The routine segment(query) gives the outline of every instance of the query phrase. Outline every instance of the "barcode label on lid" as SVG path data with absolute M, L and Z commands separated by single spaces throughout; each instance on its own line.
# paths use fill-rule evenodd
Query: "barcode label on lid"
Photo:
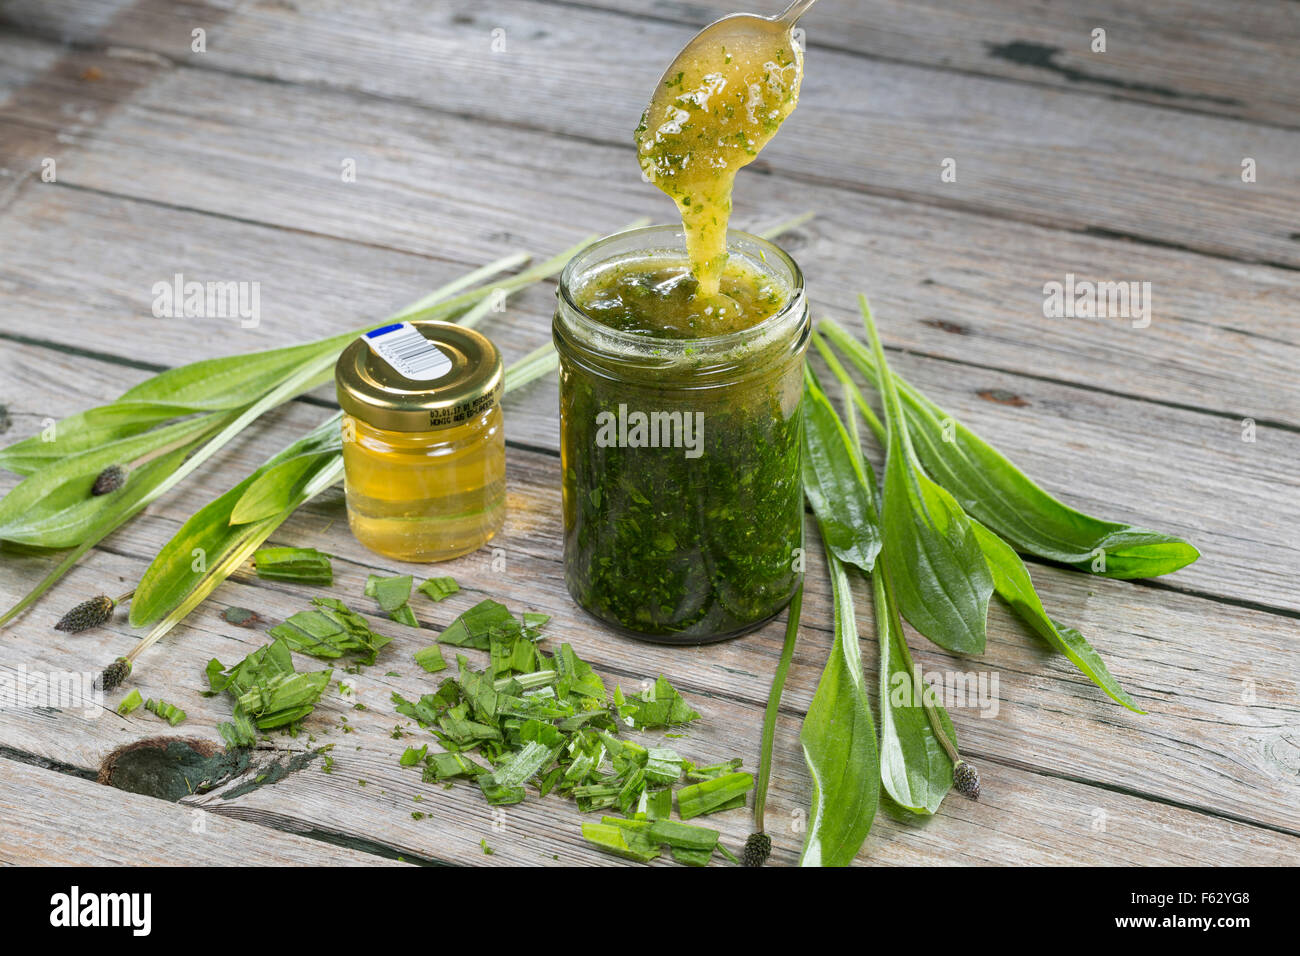
M 372 330 L 364 335 L 372 351 L 401 375 L 411 380 L 426 381 L 440 378 L 448 373 L 452 367 L 451 359 L 409 322 L 402 322 Z

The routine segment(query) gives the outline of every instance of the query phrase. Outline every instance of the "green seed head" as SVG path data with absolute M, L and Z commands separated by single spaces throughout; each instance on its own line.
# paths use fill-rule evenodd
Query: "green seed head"
M 63 632 L 76 633 L 104 624 L 109 620 L 116 605 L 114 600 L 105 595 L 100 595 L 76 605 L 55 624 L 55 629 Z
M 99 683 L 103 691 L 110 692 L 122 684 L 132 671 L 132 664 L 124 658 L 119 658 L 102 672 Z
M 953 771 L 953 785 L 957 792 L 973 800 L 978 800 L 980 792 L 980 779 L 978 771 L 971 764 L 959 760 Z
M 91 496 L 99 496 L 113 492 L 121 488 L 126 483 L 127 473 L 122 466 L 115 464 L 107 467 L 98 475 L 92 487 Z
M 746 867 L 762 867 L 770 855 L 772 845 L 770 836 L 762 832 L 754 832 L 747 838 L 743 854 L 743 862 Z

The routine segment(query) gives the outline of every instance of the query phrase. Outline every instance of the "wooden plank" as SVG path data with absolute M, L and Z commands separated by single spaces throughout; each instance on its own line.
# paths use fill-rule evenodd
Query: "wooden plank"
M 1300 39 L 1300 19 L 1291 5 L 1281 0 L 1232 6 L 1205 0 L 1164 0 L 1136 5 L 1118 0 L 1096 0 L 1087 4 L 1035 5 L 1031 12 L 1022 0 L 972 0 L 957 6 L 937 0 L 823 0 L 802 22 L 813 54 L 823 48 L 877 58 L 1047 85 L 1060 89 L 1295 127 L 1300 66 L 1293 52 Z M 734 10 L 734 0 L 654 0 L 649 4 L 623 0 L 585 0 L 585 5 L 701 26 Z M 751 0 L 745 8 L 768 16 L 785 8 L 782 0 Z M 1106 29 L 1106 52 L 1092 50 L 1093 30 Z
M 825 183 L 957 209 L 979 210 L 1059 229 L 1117 234 L 1252 261 L 1300 266 L 1300 250 L 1288 210 L 1300 190 L 1300 174 L 1288 160 L 1300 150 L 1300 132 L 1110 99 L 1074 96 L 1055 90 L 820 50 L 810 60 L 800 108 L 755 166 L 809 183 Z M 630 133 L 659 74 L 693 32 L 689 26 L 576 7 L 503 0 L 486 13 L 469 4 L 427 5 L 410 0 L 377 8 L 261 6 L 242 8 L 222 24 L 205 53 L 190 52 L 191 17 L 147 5 L 139 19 L 127 10 L 100 29 L 87 27 L 76 34 L 80 42 L 136 46 L 207 73 L 214 70 L 364 92 L 365 116 L 376 120 L 375 99 L 412 103 L 484 121 L 538 128 L 567 137 L 569 149 L 594 141 L 624 146 L 625 169 L 631 161 Z M 319 160 L 319 175 L 338 167 L 340 152 L 359 132 L 354 122 L 352 135 L 338 138 Z M 178 103 L 205 103 L 206 96 L 186 100 L 163 84 L 154 90 L 171 113 Z M 576 120 L 569 102 L 580 89 L 598 89 Z M 1258 181 L 1245 184 L 1240 175 L 1245 157 L 1257 163 Z M 956 182 L 941 181 L 941 162 L 957 161 Z M 492 30 L 504 30 L 505 51 L 493 53 Z M 293 110 L 264 115 L 283 120 Z
M 396 861 L 251 824 L 220 814 L 165 803 L 148 797 L 113 789 L 65 774 L 0 758 L 0 864 L 18 865 L 107 866 L 172 865 L 201 866 L 347 866 L 398 865 Z
M 1205 0 L 1161 0 L 1138 7 L 1115 0 L 1088 3 L 1087 7 L 1037 7 L 1029 18 L 1022 0 L 973 0 L 957 9 L 946 3 L 891 0 L 823 0 L 802 23 L 811 48 L 1051 86 L 1058 89 L 1294 126 L 1300 75 L 1291 52 L 1300 35 L 1300 22 L 1289 4 L 1278 0 L 1231 8 Z M 216 23 L 225 10 L 209 5 L 189 4 L 183 17 L 167 17 L 156 0 L 100 0 L 95 3 L 41 0 L 10 1 L 2 15 L 12 27 L 49 36 L 83 36 L 92 31 L 134 41 L 166 24 L 170 44 L 189 35 L 181 26 Z M 632 17 L 701 26 L 736 9 L 733 0 L 584 0 L 583 4 L 564 3 L 563 8 L 603 8 Z M 389 48 L 411 46 L 410 29 L 396 23 L 411 11 L 410 4 L 369 4 L 359 15 L 391 25 Z M 264 4 L 240 14 L 268 28 L 294 19 L 288 4 Z M 476 20 L 472 3 L 445 4 L 458 24 L 494 22 L 499 4 Z M 769 16 L 784 8 L 784 0 L 751 0 L 746 9 Z M 565 11 L 535 3 L 534 19 L 546 25 Z M 340 20 L 359 12 L 321 7 L 306 15 Z M 1107 30 L 1105 53 L 1092 52 L 1092 32 L 1099 26 Z
M 577 836 L 582 816 L 565 800 L 547 799 L 493 813 L 473 786 L 459 784 L 449 790 L 420 784 L 416 772 L 396 766 L 402 749 L 429 739 L 392 711 L 388 698 L 394 688 L 408 697 L 433 685 L 409 663 L 409 652 L 430 638 L 428 630 L 414 637 L 392 625 L 399 642 L 380 665 L 353 679 L 355 691 L 346 699 L 331 692 L 304 729 L 312 736 L 282 743 L 292 749 L 335 744 L 331 774 L 315 763 L 276 783 L 227 800 L 229 788 L 184 801 L 218 813 L 290 830 L 308 827 L 336 837 L 379 841 L 408 858 L 513 864 L 614 862 L 583 847 Z M 1253 865 L 1294 861 L 1300 848 L 1294 837 L 1076 782 L 1048 777 L 994 757 L 985 759 L 966 738 L 964 746 L 983 769 L 985 793 L 978 806 L 953 798 L 923 830 L 881 814 L 863 858 L 872 863 L 1205 863 Z M 266 594 L 238 584 L 228 587 L 177 636 L 185 645 L 147 663 L 138 676 L 143 693 L 165 692 L 188 706 L 190 719 L 173 733 L 216 737 L 211 724 L 227 716 L 226 703 L 197 697 L 199 661 L 209 654 L 234 657 L 256 647 L 262 635 L 219 624 L 215 612 L 228 599 L 265 610 Z M 740 755 L 753 767 L 760 709 L 691 685 L 687 693 L 705 717 L 684 740 L 671 743 L 682 752 L 707 760 Z M 797 852 L 808 784 L 796 740 L 797 712 L 786 714 L 779 737 L 768 823 L 777 847 L 775 862 L 790 863 Z M 82 748 L 121 723 L 135 736 L 165 726 L 146 716 L 126 722 L 107 714 L 93 721 L 67 711 L 55 716 L 26 713 L 3 725 L 7 743 L 23 743 L 26 720 L 44 729 L 41 740 L 60 735 Z M 736 669 L 701 667 L 700 656 L 677 650 L 668 674 L 681 685 L 705 684 Z M 742 841 L 750 823 L 743 813 L 729 813 L 711 819 L 734 848 Z M 802 686 L 808 678 L 804 647 L 793 679 Z M 825 634 L 813 630 L 802 637 L 825 652 Z M 953 712 L 965 740 L 968 724 L 984 722 Z M 570 613 L 562 613 L 565 637 L 575 633 Z M 396 725 L 413 734 L 398 741 L 390 735 Z M 1110 759 L 1114 749 L 1100 744 L 1097 759 Z M 588 633 L 579 651 L 594 659 Z M 617 671 L 629 671 L 624 643 Z M 479 841 L 486 840 L 495 853 L 485 860 Z M 1073 727 L 1054 730 L 1070 741 Z M 378 676 L 391 668 L 402 677 Z
M 1300 829 L 1291 740 L 1300 724 L 1292 675 L 1300 671 L 1293 620 L 1178 594 L 1046 568 L 1033 570 L 1047 606 L 1088 634 L 1149 715 L 1130 715 L 1107 701 L 1060 658 L 1050 656 L 998 607 L 991 613 L 989 650 L 980 662 L 958 659 L 915 641 L 918 659 L 927 672 L 998 674 L 998 714 L 989 715 L 972 706 L 952 710 L 963 745 L 975 758 L 1086 782 L 1294 832 Z M 485 596 L 505 596 L 516 610 L 537 609 L 555 616 L 553 635 L 569 640 L 605 674 L 637 681 L 663 673 L 699 703 L 706 720 L 690 739 L 721 759 L 752 743 L 782 634 L 779 622 L 741 640 L 710 648 L 676 649 L 630 643 L 593 624 L 574 608 L 562 585 L 556 457 L 512 448 L 510 517 L 501 541 L 505 567 L 494 569 L 483 554 L 445 565 L 466 591 L 442 605 L 421 604 L 419 634 L 377 621 L 376 627 L 398 636 L 389 660 L 403 677 L 387 679 L 371 668 L 364 686 L 365 716 L 351 715 L 347 701 L 331 700 L 320 716 L 379 721 L 380 729 L 392 729 L 387 693 L 419 694 L 430 682 L 410 666 L 408 656 L 463 609 Z M 322 413 L 317 409 L 292 405 L 224 457 L 222 476 L 205 475 L 114 536 L 58 590 L 63 600 L 45 602 L 9 630 L 3 661 L 52 670 L 96 670 L 134 642 L 123 622 L 76 638 L 50 641 L 46 628 L 66 602 L 138 578 L 147 559 L 193 509 Z M 203 664 L 211 657 L 233 662 L 260 644 L 263 635 L 224 624 L 218 614 L 225 605 L 249 606 L 271 622 L 303 607 L 312 590 L 273 584 L 240 574 L 143 661 L 137 679 L 143 693 L 173 698 L 199 723 L 224 719 L 226 703 L 197 698 Z M 130 737 L 130 724 L 21 713 L 5 722 L 6 745 L 52 760 L 90 767 Z M 275 538 L 282 543 L 318 547 L 336 556 L 336 594 L 359 595 L 369 572 L 428 571 L 396 564 L 367 553 L 347 534 L 337 493 L 302 510 Z M 829 644 L 830 609 L 821 565 L 813 558 L 802 639 L 787 689 L 786 708 L 795 716 L 808 705 Z M 37 577 L 44 561 L 9 560 L 0 599 L 10 598 Z M 868 596 L 859 587 L 859 605 L 866 631 Z M 787 767 L 799 764 L 796 750 L 782 757 Z M 866 647 L 867 667 L 875 666 L 873 648 Z
M 1076 816 L 1053 833 L 1035 825 L 1017 822 L 1019 817 L 1052 812 L 1066 791 L 1049 775 L 1076 778 L 1085 766 L 1089 782 L 1068 785 L 1071 808 L 1104 802 L 1093 783 L 1213 812 L 1212 816 L 1182 807 L 1166 808 L 1139 797 L 1125 797 L 1143 812 L 1156 805 L 1162 813 L 1140 819 L 1119 858 L 1195 860 L 1206 858 L 1208 845 L 1192 837 L 1206 819 L 1214 822 L 1205 831 L 1231 845 L 1214 858 L 1226 862 L 1261 858 L 1281 861 L 1295 858 L 1295 841 L 1288 835 L 1223 821 L 1219 814 L 1242 815 L 1273 828 L 1296 831 L 1294 755 L 1287 745 L 1296 727 L 1294 686 L 1278 676 L 1296 672 L 1289 619 L 1115 582 L 1097 582 L 1062 572 L 1036 568 L 1048 605 L 1084 628 L 1108 656 L 1115 670 L 1154 711 L 1151 718 L 1134 718 L 1118 712 L 1056 659 L 1046 659 L 1005 616 L 995 617 L 988 663 L 996 665 L 1005 687 L 1000 718 L 982 718 L 970 710 L 954 713 L 965 749 L 986 767 L 985 776 L 1000 794 L 1017 792 L 1012 820 L 989 822 L 987 817 L 971 817 L 970 841 L 954 844 L 967 858 L 994 861 L 1000 856 L 1042 862 L 1101 857 L 1077 846 Z M 725 757 L 744 748 L 751 763 L 759 709 L 779 639 L 778 627 L 722 648 L 688 652 L 632 647 L 576 616 L 559 580 L 554 458 L 512 450 L 512 478 L 522 470 L 512 501 L 511 525 L 502 541 L 508 557 L 506 574 L 492 573 L 480 560 L 455 571 L 470 585 L 464 598 L 508 592 L 536 608 L 557 611 L 556 634 L 583 634 L 580 652 L 591 658 L 604 673 L 638 680 L 661 669 L 701 702 L 708 725 L 684 744 Z M 439 858 L 437 850 L 450 845 L 453 857 L 469 861 L 481 858 L 482 802 L 468 787 L 450 807 L 444 806 L 431 827 L 408 837 L 390 818 L 408 827 L 410 804 L 405 800 L 389 801 L 390 788 L 410 786 L 410 771 L 398 771 L 385 748 L 400 747 L 384 734 L 392 728 L 392 715 L 377 705 L 373 711 L 351 712 L 348 699 L 327 702 L 320 712 L 323 722 L 337 716 L 338 725 L 318 727 L 326 739 L 342 741 L 343 752 L 359 738 L 341 732 L 342 717 L 374 723 L 356 724 L 365 740 L 362 750 L 346 754 L 362 772 L 377 774 L 367 787 L 342 788 L 310 770 L 292 774 L 284 781 L 229 801 L 230 813 L 263 819 L 285 827 L 312 827 L 321 818 L 336 832 L 365 836 L 367 830 L 394 831 L 391 844 Z M 208 496 L 226 487 L 237 473 L 283 443 L 287 436 L 323 415 L 320 410 L 296 406 L 275 417 L 276 424 L 265 433 L 249 436 L 223 460 L 228 470 L 205 476 L 113 540 L 67 586 L 98 590 L 107 574 L 129 580 L 137 578 L 145 561 L 184 516 Z M 278 617 L 301 606 L 310 592 L 272 587 L 244 578 L 229 585 L 184 628 L 152 653 L 139 679 L 160 691 L 183 687 L 193 694 L 201 684 L 199 664 L 213 654 L 232 659 L 261 642 L 261 635 L 238 633 L 215 616 L 225 595 Z M 94 767 L 112 745 L 138 736 L 140 725 L 118 719 L 90 721 L 66 713 L 59 715 L 22 711 L 2 725 L 11 746 L 67 763 Z M 1 657 L 7 668 L 31 662 L 47 667 L 77 665 L 96 668 L 133 641 L 124 628 L 53 643 L 43 628 L 27 631 L 31 615 L 12 632 L 19 640 Z M 347 567 L 348 593 L 359 593 L 359 583 L 377 559 L 360 551 L 342 529 L 337 497 L 301 513 L 283 532 L 288 543 L 311 542 L 335 552 Z M 825 628 L 828 613 L 821 570 L 815 565 L 811 581 L 822 583 L 808 603 L 810 624 L 797 660 L 788 702 L 794 715 L 807 705 L 828 640 Z M 898 841 L 900 858 L 917 860 L 934 851 L 936 832 L 957 833 L 964 808 L 983 813 L 985 805 L 971 807 L 951 800 L 938 822 L 921 833 L 909 830 Z M 537 136 L 532 168 L 502 164 L 488 141 L 470 139 L 468 153 L 485 163 L 497 162 L 501 180 L 535 173 L 563 151 Z M 806 783 L 788 720 L 778 767 L 790 766 L 791 798 L 783 805 L 777 797 L 773 812 L 790 814 L 806 800 Z M 442 268 L 440 258 L 450 258 L 443 235 L 430 241 L 405 226 L 411 215 L 389 196 L 387 210 L 414 239 L 398 243 L 427 253 L 433 269 Z M 20 426 L 34 425 L 38 416 L 31 408 L 53 409 L 77 396 L 53 396 L 39 383 L 23 396 Z M 238 156 L 225 142 L 191 139 L 195 149 L 206 150 L 211 181 L 228 191 L 232 178 L 221 179 L 221 162 Z M 551 392 L 541 402 L 537 389 L 520 398 L 519 421 L 535 419 L 554 431 Z M 82 141 L 98 152 L 114 142 L 115 124 L 154 92 L 149 89 L 97 131 L 81 133 Z M 1078 389 L 1027 392 L 1036 421 L 1053 401 L 1065 403 L 1067 414 Z M 271 159 L 272 177 L 291 184 L 303 154 L 284 148 Z M 222 702 L 195 698 L 189 729 L 209 728 L 225 714 L 217 709 Z M 510 835 L 497 863 L 546 856 L 548 851 Z M 502 238 L 485 231 L 467 236 L 462 224 L 448 215 L 444 235 L 469 239 L 469 244 L 502 243 Z M 517 344 L 529 336 L 545 338 L 545 309 L 537 308 L 510 341 Z M 453 161 L 439 189 L 467 189 L 466 195 L 511 195 L 482 192 L 479 184 L 456 178 Z M 961 414 L 960 402 L 978 409 L 984 401 L 971 392 L 953 391 L 957 401 L 949 401 L 913 373 L 908 373 Z M 937 670 L 970 670 L 970 664 L 921 651 L 924 666 Z M 414 148 L 414 121 L 408 131 L 380 145 L 383 151 L 398 152 Z M 35 577 L 39 561 L 7 563 L 22 579 L 3 586 L 17 588 Z M 1161 843 L 1161 827 L 1172 825 L 1180 835 L 1150 858 L 1133 849 Z M 358 689 L 382 703 L 398 678 L 385 678 Z M 361 218 L 361 234 L 384 239 L 385 220 L 374 214 Z M 723 825 L 730 839 L 739 840 L 747 829 L 744 814 L 731 814 Z M 1260 506 L 1271 507 L 1277 491 L 1268 494 L 1267 477 L 1247 496 Z M 506 223 L 521 216 L 500 199 L 501 209 L 487 209 L 485 216 Z M 869 850 L 891 845 L 889 822 L 882 819 Z M 935 370 L 934 378 L 953 379 L 950 367 L 927 359 L 920 364 Z M 428 643 L 429 631 L 394 646 L 394 653 Z M 316 225 L 326 221 L 300 203 L 292 214 Z M 1069 477 L 1071 491 L 1086 489 L 1096 474 Z M 779 840 L 779 859 L 789 860 L 798 839 Z M 434 627 L 445 624 L 458 607 L 446 607 L 427 623 Z M 24 369 L 28 367 L 26 345 L 6 349 Z M 1099 489 L 1104 500 L 1113 492 L 1120 501 L 1139 501 L 1124 489 Z M 1140 463 L 1169 472 L 1168 459 L 1155 454 Z M 1117 404 L 1116 419 L 1127 422 L 1129 439 L 1134 435 L 1132 414 Z M 580 860 L 587 851 L 574 846 L 548 852 Z M 19 381 L 46 382 L 60 378 L 37 374 L 39 367 Z M 554 218 L 544 228 L 569 236 L 569 227 Z M 274 209 L 274 194 L 269 189 L 257 195 L 266 209 Z M 1153 432 L 1166 435 L 1166 419 L 1144 422 Z M 550 807 L 544 806 L 529 823 L 554 819 Z M 985 829 L 992 824 L 1002 832 L 992 849 Z M 112 372 L 89 372 L 91 378 L 111 382 Z M 1186 436 L 1194 431 L 1175 422 L 1173 435 Z M 1009 376 L 1010 384 L 1024 392 L 1024 377 Z M 460 149 L 449 134 L 446 141 L 451 157 Z M 1251 560 L 1250 548 L 1239 548 L 1243 566 Z M 41 130 L 40 121 L 25 121 L 24 130 Z M 1100 765 L 1104 776 L 1092 782 L 1092 767 Z M 322 232 L 357 237 L 328 225 Z M 400 164 L 392 169 L 401 180 L 409 170 Z M 776 188 L 795 193 L 797 184 L 783 183 Z M 1004 854 L 996 844 L 1004 838 L 1012 845 Z M 1014 775 L 1019 774 L 1027 781 L 1018 793 Z M 183 190 L 176 189 L 177 205 L 186 206 Z M 576 816 L 568 809 L 574 826 L 564 831 L 571 837 L 576 830 Z M 564 184 L 577 196 L 577 178 Z M 408 275 L 416 276 L 418 263 L 410 261 Z M 200 798 L 216 805 L 221 794 Z M 989 393 L 996 397 L 1011 390 L 1004 387 Z M 176 169 L 185 171 L 187 163 L 173 160 Z M 541 432 L 528 428 L 530 443 Z M 1106 416 L 1092 408 L 1089 413 L 1104 421 Z M 140 196 L 150 198 L 140 178 Z M 1187 256 L 1188 268 L 1202 257 Z M 603 167 L 595 163 L 589 169 L 599 175 Z M 527 148 L 534 140 L 513 141 Z M 341 243 L 338 248 L 351 251 L 353 244 Z M 249 218 L 258 219 L 265 214 L 256 210 Z M 723 733 L 708 729 L 721 723 Z M 528 824 L 521 832 L 538 832 Z M 405 680 L 424 681 L 423 674 Z M 1191 661 L 1192 671 L 1179 671 Z M 247 117 L 233 125 L 247 126 Z M 1158 655 L 1149 648 L 1158 641 Z M 155 658 L 167 651 L 178 655 Z M 104 163 L 102 152 L 92 159 Z M 318 200 L 328 195 L 322 187 Z M 1285 315 L 1277 320 L 1285 328 Z
M 845 308 L 859 289 L 881 290 L 873 299 L 887 342 L 928 353 L 899 359 L 900 369 L 939 403 L 982 433 L 1051 491 L 1095 513 L 1185 535 L 1205 551 L 1205 559 L 1169 580 L 1174 586 L 1300 611 L 1293 580 L 1300 571 L 1300 551 L 1290 530 L 1300 519 L 1300 495 L 1276 493 L 1295 486 L 1300 466 L 1300 439 L 1291 427 L 1270 427 L 1269 421 L 1300 422 L 1300 394 L 1292 385 L 1300 347 L 1186 318 L 1140 330 L 1081 320 L 1029 325 L 997 293 L 1012 283 L 1003 243 L 976 262 L 942 271 L 916 254 L 917 239 L 932 227 L 908 225 L 871 241 L 866 276 L 854 264 L 854 208 L 832 210 L 785 242 L 807 266 L 819 309 L 857 330 L 858 318 Z M 0 319 L 0 333 L 165 365 L 181 364 L 202 355 L 289 344 L 376 320 L 468 266 L 315 236 L 291 235 L 249 224 L 42 185 L 15 202 L 0 249 L 0 288 L 8 305 Z M 152 285 L 179 272 L 195 278 L 262 282 L 264 320 L 251 330 L 230 319 L 157 319 L 149 313 Z M 484 325 L 512 361 L 548 339 L 552 286 L 530 289 Z M 69 376 L 57 366 L 28 366 L 15 351 L 1 398 L 28 435 L 57 412 L 33 403 L 57 395 L 38 374 Z M 1232 295 L 1196 272 L 1204 257 L 1162 252 L 1169 288 L 1193 282 L 1180 309 L 1230 312 Z M 531 400 L 512 402 L 512 432 L 538 447 L 559 448 L 554 387 L 536 386 Z M 1242 418 L 1202 414 L 1096 391 L 1095 386 L 1217 406 L 1230 394 Z M 576 237 L 553 225 L 535 235 L 491 239 L 484 257 L 524 248 L 553 250 Z M 75 409 L 105 401 L 120 390 L 97 382 L 93 374 L 74 377 Z M 993 369 L 1003 367 L 1061 374 L 1085 387 L 1057 384 Z M 1286 319 L 1261 294 L 1251 318 L 1281 326 Z M 1121 255 L 1106 242 L 1079 240 L 1116 265 Z M 1035 236 L 1021 234 L 1013 239 L 1030 256 Z M 123 222 L 131 222 L 132 242 L 119 242 Z M 1253 443 L 1241 420 L 1258 418 Z M 111 322 L 85 322 L 87 313 L 111 318 Z M 338 278 L 340 261 L 349 262 L 347 280 Z M 449 240 L 442 241 L 448 257 L 460 254 Z M 939 255 L 942 231 L 928 239 Z M 606 222 L 631 212 L 610 210 Z M 1242 511 L 1257 516 L 1243 526 Z
M 375 104 L 372 119 L 386 130 L 382 144 L 357 143 L 354 99 L 324 94 L 301 104 L 293 88 L 178 70 L 148 103 L 119 112 L 97 132 L 76 138 L 59 165 L 64 185 L 121 193 L 178 208 L 149 210 L 37 183 L 10 211 L 12 226 L 0 241 L 0 267 L 14 301 L 91 336 L 123 346 L 117 330 L 86 328 L 80 302 L 65 293 L 74 282 L 129 329 L 148 328 L 150 335 L 227 337 L 228 327 L 163 326 L 149 314 L 154 283 L 182 273 L 262 282 L 268 322 L 243 336 L 249 343 L 301 341 L 330 320 L 332 330 L 377 316 L 425 291 L 442 272 L 419 273 L 419 262 L 328 242 L 195 219 L 185 207 L 474 265 L 520 247 L 553 252 L 580 237 L 573 210 L 591 231 L 610 230 L 640 215 L 663 214 L 653 192 L 632 177 L 609 180 L 625 153 L 593 145 L 576 152 L 548 135 L 443 117 L 432 128 L 427 114 L 401 105 Z M 768 178 L 761 193 L 737 201 L 741 223 L 810 208 L 820 216 L 788 243 L 804 265 L 815 307 L 843 310 L 860 290 L 870 292 L 897 343 L 918 351 L 1256 419 L 1300 425 L 1300 394 L 1291 385 L 1299 358 L 1292 272 L 1056 232 Z M 1153 317 L 1148 329 L 1121 318 L 1044 319 L 1044 282 L 1064 281 L 1068 272 L 1098 280 L 1138 278 L 1152 283 Z M 357 159 L 362 178 L 348 185 L 336 179 L 321 157 L 345 153 Z M 126 216 L 136 223 L 131 243 L 117 242 Z M 177 103 L 202 103 L 195 113 L 177 117 Z M 338 261 L 358 260 L 342 281 Z M 75 231 L 61 228 L 69 216 L 79 220 Z M 533 186 L 546 173 L 546 193 Z

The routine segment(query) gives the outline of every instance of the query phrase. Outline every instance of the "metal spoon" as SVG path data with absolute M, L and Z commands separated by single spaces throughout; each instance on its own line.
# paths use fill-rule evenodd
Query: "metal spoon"
M 649 104 L 651 115 L 661 115 L 676 95 L 666 81 L 691 65 L 702 50 L 718 48 L 728 42 L 761 40 L 785 36 L 791 62 L 800 62 L 793 49 L 793 40 L 790 35 L 797 20 L 812 7 L 816 0 L 794 0 L 784 12 L 774 17 L 765 17 L 753 14 L 739 13 L 726 16 L 708 25 L 686 44 L 665 71 Z

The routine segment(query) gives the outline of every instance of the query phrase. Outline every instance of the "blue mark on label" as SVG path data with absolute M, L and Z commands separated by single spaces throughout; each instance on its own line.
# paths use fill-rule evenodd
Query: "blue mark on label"
M 397 323 L 378 328 L 366 333 L 364 337 L 368 339 L 373 339 L 398 329 L 402 328 L 402 323 Z

